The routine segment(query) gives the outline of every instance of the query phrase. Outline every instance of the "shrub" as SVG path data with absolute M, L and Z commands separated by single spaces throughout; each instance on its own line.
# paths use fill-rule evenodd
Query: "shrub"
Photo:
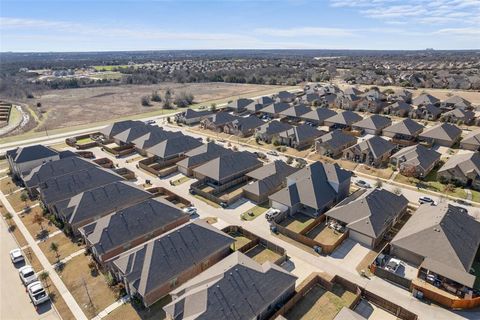
M 141 102 L 142 106 L 150 106 L 150 98 L 148 96 L 144 96 L 141 98 Z
M 162 102 L 162 99 L 159 93 L 157 92 L 159 91 L 153 91 L 151 97 L 151 101 L 158 102 Z

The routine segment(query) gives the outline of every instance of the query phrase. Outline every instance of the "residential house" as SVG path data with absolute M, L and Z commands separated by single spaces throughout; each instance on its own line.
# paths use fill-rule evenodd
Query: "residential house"
M 480 148 L 480 130 L 475 130 L 466 135 L 460 142 L 460 148 L 463 149 L 474 151 L 478 151 Z
M 359 104 L 362 100 L 362 97 L 354 94 L 348 94 L 342 93 L 344 94 L 338 94 L 335 101 L 335 106 L 341 109 L 351 111 L 356 110 Z
M 146 124 L 140 121 L 138 121 L 132 126 L 128 128 L 113 136 L 114 141 L 119 145 L 128 145 L 133 143 L 133 141 L 151 132 L 153 128 L 157 128 Z
M 471 187 L 480 191 L 480 154 L 477 152 L 468 152 L 466 153 L 458 154 L 451 156 L 448 160 L 437 172 L 437 178 L 444 183 L 451 183 L 464 186 Z
M 426 105 L 422 105 L 412 109 L 409 113 L 409 116 L 414 119 L 422 119 L 432 121 L 437 120 L 440 116 L 442 112 L 442 110 L 438 107 L 432 104 L 428 104 Z
M 207 162 L 193 169 L 194 177 L 199 180 L 203 180 L 204 183 L 215 187 L 219 187 L 227 185 L 231 185 L 232 186 L 236 184 L 240 181 L 245 181 L 247 173 L 262 166 L 262 162 L 258 160 L 254 154 L 246 151 L 242 151 L 223 155 Z
M 21 178 L 21 176 L 29 173 L 32 169 L 50 161 L 60 160 L 60 156 L 58 152 L 51 148 L 46 146 L 40 145 L 32 145 L 34 146 L 21 147 L 11 150 L 6 151 L 6 158 L 9 164 L 10 172 L 14 178 Z
M 279 91 L 275 96 L 275 98 L 277 102 L 286 103 L 290 103 L 294 101 L 296 97 L 296 95 L 287 91 Z
M 107 140 L 112 139 L 118 134 L 134 127 L 142 127 L 146 125 L 142 121 L 134 120 L 124 120 L 126 121 L 121 121 L 115 122 L 103 128 L 99 131 Z M 117 144 L 121 143 L 118 140 Z
M 393 94 L 388 96 L 388 100 L 393 101 L 404 102 L 408 104 L 411 103 L 412 99 L 412 94 L 410 91 L 403 89 Z
M 357 130 L 361 132 L 366 134 L 379 135 L 381 134 L 383 129 L 391 125 L 392 123 L 390 118 L 374 114 L 374 115 L 357 122 L 352 125 L 352 130 Z
M 279 103 L 275 103 L 268 105 L 259 111 L 263 114 L 266 114 L 273 118 L 277 118 L 280 117 L 281 113 L 291 107 L 288 103 L 281 102 Z
M 143 135 L 132 141 L 132 142 L 135 147 L 136 151 L 140 154 L 144 156 L 149 156 L 148 149 L 169 139 L 171 139 L 184 136 L 182 132 L 178 131 L 167 131 L 162 128 L 157 127 L 153 127 L 148 133 Z
M 351 161 L 362 163 L 373 166 L 380 166 L 386 163 L 389 159 L 392 152 L 395 148 L 395 145 L 383 138 L 378 136 L 373 136 L 373 137 L 366 139 L 355 145 L 344 150 L 343 153 L 343 157 Z
M 337 94 L 329 93 L 320 97 L 320 101 L 317 105 L 318 107 L 329 108 L 335 108 L 337 99 Z
M 286 145 L 293 148 L 299 149 L 303 149 L 311 147 L 316 139 L 326 133 L 325 131 L 319 130 L 309 125 L 305 124 L 301 124 L 290 129 L 279 133 L 279 143 L 282 145 Z
M 121 176 L 109 170 L 96 166 L 94 167 L 85 169 L 49 179 L 39 185 L 38 189 L 39 189 L 40 198 L 46 207 L 53 213 L 52 207 L 58 202 L 69 198 L 84 191 L 112 183 L 112 182 L 124 180 Z
M 427 129 L 422 132 L 419 136 L 419 140 L 427 143 L 431 145 L 435 144 L 441 146 L 450 147 L 460 140 L 462 132 L 462 130 L 456 126 L 452 124 L 446 123 L 442 123 Z
M 161 142 L 151 147 L 147 148 L 147 152 L 148 156 L 154 156 L 157 162 L 162 163 L 170 163 L 177 162 L 185 157 L 185 153 L 189 151 L 202 145 L 201 139 L 194 138 L 191 136 L 186 136 L 186 135 L 168 139 Z
M 73 195 L 57 202 L 52 207 L 52 212 L 58 219 L 64 223 L 67 229 L 71 230 L 74 234 L 78 234 L 78 229 L 83 226 L 96 220 L 114 211 L 122 209 L 140 202 L 152 197 L 152 194 L 129 182 L 123 181 L 117 181 L 96 187 L 90 189 Z
M 316 92 L 312 92 L 304 94 L 301 99 L 305 104 L 313 106 L 316 106 L 320 104 L 321 99 L 320 95 Z
M 357 143 L 357 137 L 345 133 L 341 130 L 337 129 L 326 134 L 318 138 L 315 143 L 315 147 L 316 153 L 334 158 L 336 158 L 342 155 L 343 150 Z
M 273 194 L 269 197 L 272 207 L 292 215 L 298 212 L 314 217 L 318 216 L 346 197 L 349 193 L 352 172 L 342 169 L 338 164 L 322 163 L 317 161 L 302 169 L 294 173 L 286 178 L 286 187 Z
M 444 110 L 449 111 L 455 109 L 468 110 L 472 110 L 473 108 L 471 102 L 461 97 L 457 96 L 453 96 L 440 103 L 440 107 Z
M 353 87 L 348 87 L 342 92 L 345 94 L 350 95 L 361 96 L 366 93 L 362 91 L 357 88 Z
M 89 160 L 76 156 L 75 156 L 65 158 L 46 162 L 32 169 L 28 174 L 22 175 L 22 179 L 23 183 L 31 195 L 35 194 L 39 185 L 50 179 L 77 171 L 86 169 L 98 166 Z
M 298 169 L 290 166 L 283 161 L 279 160 L 276 160 L 271 163 L 265 165 L 246 174 L 253 181 L 243 187 L 243 192 L 245 197 L 257 203 L 262 203 L 268 200 L 268 197 L 275 192 L 281 189 L 284 185 L 285 178 L 298 170 Z
M 238 119 L 238 116 L 235 116 L 227 112 L 218 112 L 209 117 L 206 118 L 200 121 L 202 129 L 207 129 L 218 132 L 222 132 L 223 129 L 225 125 L 232 122 L 237 119 Z
M 309 107 L 303 104 L 299 104 L 291 107 L 281 112 L 280 111 L 280 116 L 285 117 L 292 120 L 300 120 L 302 116 L 303 115 L 313 110 Z
M 384 98 L 382 100 L 383 95 L 377 91 L 373 90 L 374 93 L 378 93 L 379 94 L 374 94 L 369 91 L 358 104 L 356 109 L 357 111 L 375 113 L 380 113 L 386 105 Z
M 205 110 L 201 110 L 187 109 L 186 111 L 175 115 L 175 121 L 179 123 L 188 124 L 186 125 L 191 125 L 199 123 L 204 119 L 213 115 L 213 111 Z
M 407 117 L 414 109 L 411 104 L 407 103 L 403 101 L 398 101 L 394 103 L 385 107 L 384 109 L 384 113 L 387 114 L 399 117 Z
M 111 262 L 112 271 L 118 279 L 125 284 L 126 291 L 129 295 L 141 298 L 146 307 L 151 306 L 170 292 L 223 259 L 230 253 L 230 247 L 236 240 L 200 219 L 179 227 L 150 240 L 122 254 Z
M 403 120 L 393 124 L 390 126 L 382 130 L 383 135 L 387 137 L 392 138 L 392 142 L 395 143 L 402 144 L 406 143 L 413 142 L 417 139 L 419 135 L 423 130 L 424 126 L 409 118 Z
M 260 264 L 239 251 L 232 254 L 171 292 L 172 302 L 164 307 L 166 318 L 170 320 L 195 319 L 214 319 L 221 318 L 225 319 L 248 320 L 252 319 L 265 320 L 269 319 L 278 307 L 282 305 L 295 294 L 295 282 L 297 277 L 271 262 Z
M 253 115 L 245 117 L 241 117 L 231 122 L 226 124 L 223 129 L 223 132 L 234 135 L 240 137 L 245 137 L 253 135 L 258 127 L 262 126 L 265 122 Z
M 465 110 L 458 108 L 459 109 L 454 109 L 443 114 L 441 119 L 442 119 L 447 122 L 459 124 L 462 124 L 471 125 L 473 121 L 475 118 L 475 113 L 469 110 Z
M 186 158 L 178 162 L 177 163 L 179 171 L 187 176 L 193 176 L 193 169 L 207 162 L 223 155 L 230 154 L 234 152 L 233 150 L 225 148 L 222 146 L 213 142 L 209 142 L 191 150 L 185 153 Z
M 440 100 L 433 96 L 429 94 L 421 94 L 412 100 L 412 104 L 416 106 L 427 105 L 438 105 L 440 104 Z
M 274 120 L 264 124 L 256 129 L 255 137 L 267 143 L 271 143 L 273 139 L 278 139 L 280 133 L 287 131 L 293 128 L 293 126 L 287 123 L 285 123 L 275 120 Z
M 80 232 L 86 243 L 88 250 L 92 252 L 93 257 L 102 264 L 131 248 L 135 247 L 149 240 L 173 229 L 189 221 L 190 217 L 176 206 L 161 198 L 148 199 L 104 216 L 80 228 Z
M 324 124 L 324 120 L 334 116 L 338 113 L 332 110 L 331 109 L 318 107 L 307 113 L 303 114 L 300 118 L 317 126 L 320 126 Z
M 363 119 L 361 116 L 354 112 L 350 111 L 344 111 L 324 120 L 324 125 L 330 127 L 330 130 L 341 129 L 343 129 L 350 130 L 353 124 Z
M 255 100 L 249 104 L 245 107 L 246 111 L 252 114 L 255 114 L 260 112 L 265 107 L 274 103 L 273 99 L 267 96 L 265 96 Z
M 226 109 L 232 111 L 236 113 L 241 113 L 245 111 L 247 106 L 253 102 L 255 101 L 251 99 L 241 98 L 232 102 L 227 105 Z
M 390 163 L 396 167 L 402 175 L 411 176 L 418 178 L 425 178 L 433 168 L 437 165 L 440 160 L 441 154 L 435 150 L 427 148 L 422 145 L 414 145 L 412 146 L 406 147 L 393 154 L 390 159 Z
M 348 232 L 349 238 L 369 248 L 374 248 L 378 246 L 391 228 L 402 216 L 407 211 L 408 201 L 403 195 L 397 195 L 384 189 L 374 188 L 369 190 L 361 189 L 342 201 L 333 208 L 325 213 L 327 217 L 327 221 L 334 221 L 345 227 Z
M 419 267 L 418 277 L 425 280 L 427 274 L 439 280 L 439 289 L 447 290 L 455 294 L 459 292 L 466 294 L 472 291 L 476 278 L 471 272 L 480 244 L 480 222 L 476 221 L 464 208 L 455 206 L 443 201 L 436 206 L 425 204 L 421 205 L 393 239 L 390 244 L 390 254 L 395 256 L 409 263 Z

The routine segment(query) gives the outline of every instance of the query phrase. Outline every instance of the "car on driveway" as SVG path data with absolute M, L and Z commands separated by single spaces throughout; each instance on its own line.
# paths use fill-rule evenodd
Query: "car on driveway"
M 388 270 L 394 273 L 398 270 L 399 266 L 403 264 L 402 263 L 399 259 L 391 258 L 385 267 Z
M 354 183 L 359 187 L 364 188 L 371 188 L 371 185 L 367 182 L 363 180 L 358 180 Z
M 19 273 L 20 279 L 21 279 L 23 284 L 26 286 L 33 282 L 38 280 L 34 270 L 30 265 L 27 265 L 19 269 Z
M 265 217 L 269 222 L 274 220 L 281 212 L 280 210 L 272 208 L 269 208 L 265 214 Z
M 49 297 L 42 285 L 40 281 L 35 281 L 27 286 L 27 290 L 31 300 L 32 300 L 32 303 L 36 306 L 49 300 Z
M 190 215 L 191 216 L 196 215 L 197 213 L 197 209 L 195 207 L 191 206 L 189 207 L 187 207 L 183 209 L 183 212 Z
M 426 204 L 435 205 L 435 204 L 434 200 L 428 197 L 420 197 L 419 199 L 419 203 L 422 204 Z
M 268 151 L 267 154 L 270 155 L 274 156 L 278 156 L 278 153 L 276 151 L 270 150 L 272 151 Z
M 24 261 L 23 253 L 22 253 L 21 249 L 17 248 L 10 251 L 10 257 L 13 264 Z
M 456 199 L 458 200 L 455 200 L 455 202 L 461 205 L 467 206 L 471 206 L 471 203 L 468 202 L 460 199 Z

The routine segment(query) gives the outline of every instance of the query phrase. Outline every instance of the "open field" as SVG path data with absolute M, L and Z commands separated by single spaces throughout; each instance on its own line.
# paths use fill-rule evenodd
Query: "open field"
M 42 111 L 47 113 L 43 115 L 42 124 L 35 129 L 37 131 L 44 130 L 45 125 L 50 130 L 60 128 L 111 120 L 125 116 L 157 111 L 159 115 L 162 113 L 161 104 L 153 102 L 150 107 L 143 107 L 140 102 L 141 96 L 150 96 L 155 89 L 163 95 L 166 89 L 170 88 L 177 92 L 185 91 L 194 94 L 196 104 L 217 102 L 216 103 L 226 102 L 234 97 L 246 95 L 250 96 L 271 93 L 281 90 L 283 86 L 277 86 L 242 84 L 214 83 L 194 83 L 190 84 L 164 83 L 156 85 L 127 85 L 72 89 L 52 90 L 35 93 L 36 101 L 42 102 Z M 25 99 L 19 103 L 31 104 L 32 102 Z M 175 110 L 165 110 L 166 114 Z

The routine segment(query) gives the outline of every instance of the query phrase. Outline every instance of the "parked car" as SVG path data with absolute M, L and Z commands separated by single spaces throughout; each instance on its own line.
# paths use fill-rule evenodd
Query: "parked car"
M 403 263 L 398 259 L 393 258 L 387 263 L 388 264 L 384 267 L 388 270 L 394 273 L 398 270 L 399 266 Z
M 20 279 L 21 279 L 23 284 L 27 286 L 28 285 L 33 282 L 38 280 L 34 270 L 30 265 L 27 265 L 19 269 L 19 273 Z
M 458 200 L 455 200 L 455 202 L 461 205 L 467 206 L 471 206 L 471 203 L 468 202 L 460 199 L 456 199 Z
M 265 214 L 265 218 L 268 220 L 266 221 L 273 221 L 281 212 L 280 210 L 272 208 L 269 208 Z
M 278 156 L 278 153 L 276 151 L 272 150 L 270 151 L 268 151 L 267 154 L 270 155 L 274 156 Z
M 435 204 L 434 200 L 428 197 L 420 197 L 419 199 L 419 203 L 422 204 L 428 204 L 435 205 Z
M 27 286 L 27 290 L 31 300 L 32 300 L 32 303 L 36 306 L 49 300 L 49 297 L 42 285 L 40 281 L 35 281 Z
M 371 185 L 367 182 L 363 180 L 358 180 L 354 183 L 359 187 L 364 188 L 371 188 Z
M 156 123 L 155 120 L 150 119 L 152 120 L 147 120 L 146 119 L 145 124 L 147 124 L 151 125 Z
M 17 248 L 10 251 L 10 257 L 13 264 L 24 261 L 23 253 L 22 253 L 21 249 Z
M 191 206 L 189 207 L 187 207 L 183 209 L 183 212 L 189 214 L 191 216 L 197 214 L 197 209 L 195 207 Z

